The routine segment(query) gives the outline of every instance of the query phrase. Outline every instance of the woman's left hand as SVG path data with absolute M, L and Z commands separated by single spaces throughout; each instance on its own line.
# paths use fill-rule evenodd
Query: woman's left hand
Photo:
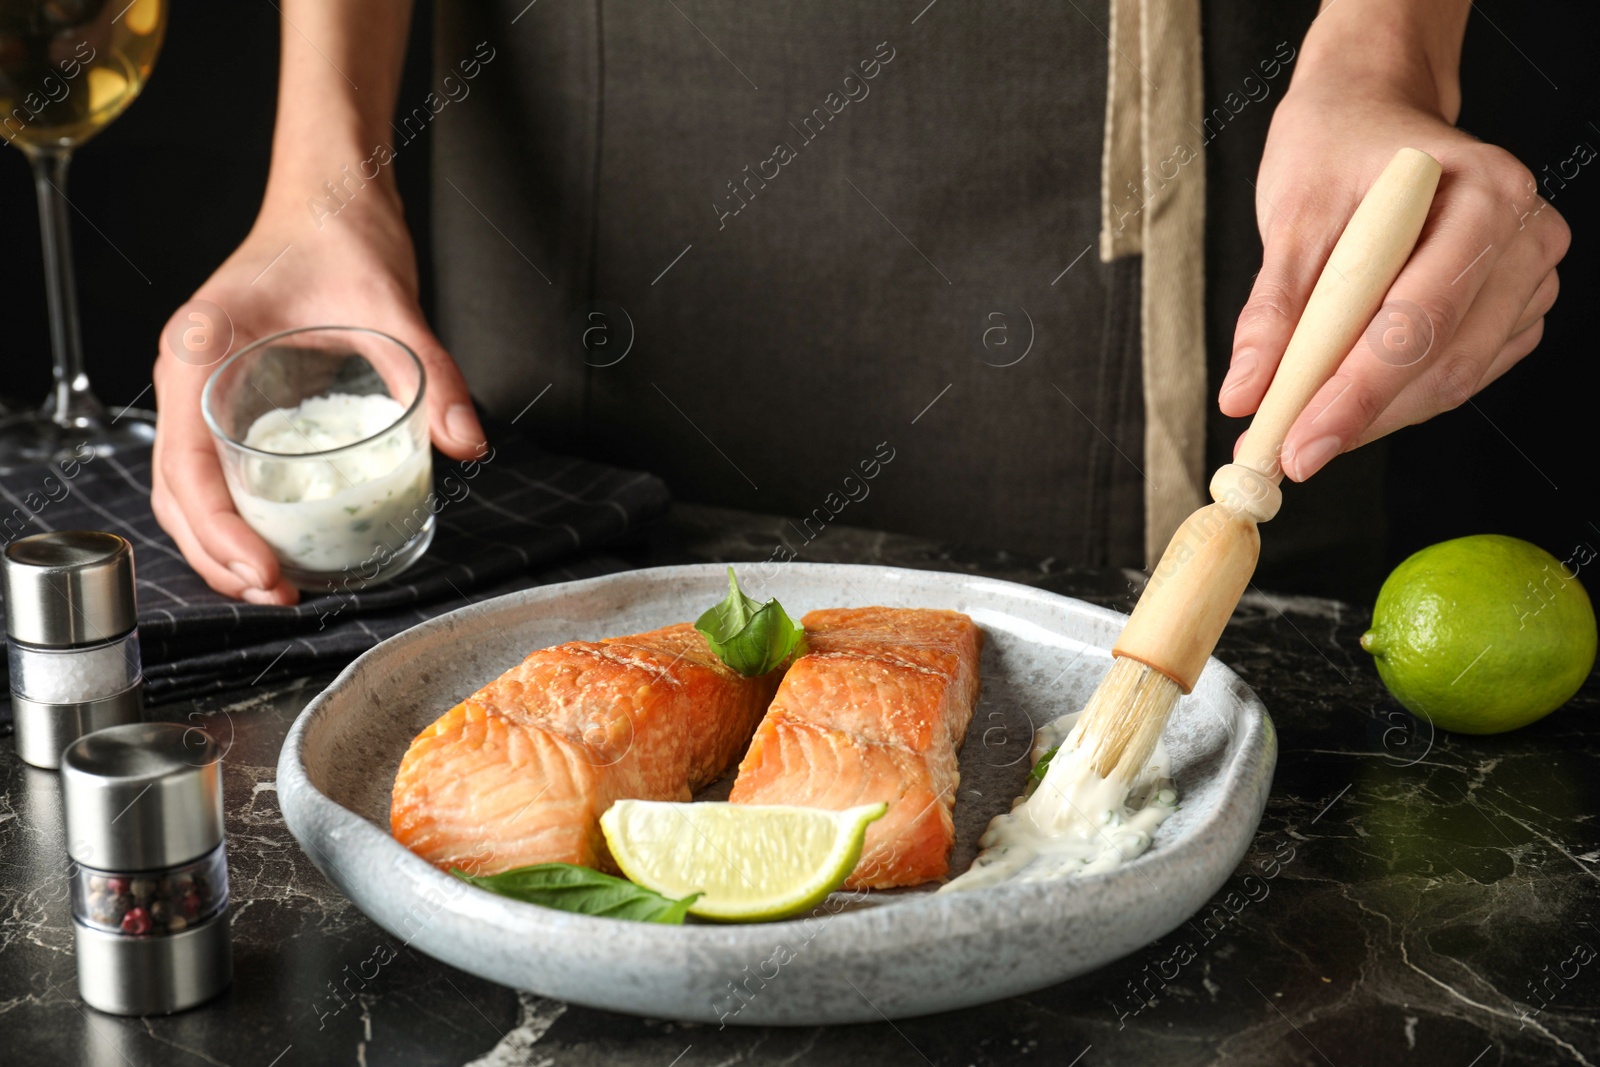
M 1532 172 L 1507 151 L 1479 141 L 1451 125 L 1459 105 L 1452 69 L 1445 89 L 1398 70 L 1392 80 L 1373 73 L 1371 53 L 1347 61 L 1349 50 L 1317 47 L 1315 26 L 1301 54 L 1301 66 L 1273 118 L 1257 182 L 1257 218 L 1264 244 L 1263 265 L 1237 325 L 1230 369 L 1220 390 L 1219 407 L 1229 417 L 1253 414 L 1264 395 L 1328 254 L 1363 195 L 1398 149 L 1409 145 L 1431 154 L 1443 165 L 1440 185 L 1418 244 L 1367 332 L 1291 428 L 1281 456 L 1287 477 L 1303 482 L 1337 454 L 1455 407 L 1510 369 L 1537 345 L 1558 290 L 1556 268 L 1571 239 L 1566 222 L 1543 197 Z

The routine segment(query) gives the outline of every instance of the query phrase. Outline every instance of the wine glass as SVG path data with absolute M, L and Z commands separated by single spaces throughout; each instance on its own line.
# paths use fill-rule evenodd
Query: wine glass
M 65 190 L 72 151 L 117 118 L 140 93 L 151 72 L 165 32 L 167 0 L 0 0 L 0 136 L 24 152 L 32 167 L 40 216 L 54 375 L 52 394 L 36 412 L 11 415 L 0 421 L 0 470 L 43 462 L 86 445 L 103 455 L 149 444 L 154 438 L 154 413 L 129 407 L 111 415 L 90 389 L 82 350 L 69 224 L 70 205 Z

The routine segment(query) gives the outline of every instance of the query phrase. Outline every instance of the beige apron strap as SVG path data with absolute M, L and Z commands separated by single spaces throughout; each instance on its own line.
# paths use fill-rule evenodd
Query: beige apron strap
M 1204 317 L 1204 153 L 1199 131 L 1202 106 L 1199 0 L 1111 0 L 1107 120 L 1103 163 L 1101 255 L 1104 260 L 1142 252 L 1141 285 L 1142 374 L 1145 403 L 1145 553 L 1148 564 L 1159 558 L 1177 527 L 1206 500 L 1203 460 L 1207 396 Z
M 1143 78 L 1138 68 L 1141 37 L 1140 0 L 1110 0 L 1110 23 L 1105 127 L 1102 166 L 1100 256 L 1104 263 L 1142 251 L 1142 219 L 1133 193 L 1138 189 L 1142 164 L 1142 98 Z

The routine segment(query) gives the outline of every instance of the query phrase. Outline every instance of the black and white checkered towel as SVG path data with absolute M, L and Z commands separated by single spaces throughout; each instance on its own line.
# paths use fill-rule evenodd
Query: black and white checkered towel
M 0 537 L 5 541 L 49 530 L 96 529 L 118 533 L 133 543 L 147 703 L 158 703 L 340 665 L 384 639 L 426 619 L 482 599 L 523 588 L 625 569 L 623 562 L 592 554 L 596 547 L 625 534 L 666 509 L 669 495 L 663 482 L 651 475 L 553 455 L 490 425 L 494 453 L 472 469 L 435 453 L 435 488 L 442 493 L 436 535 L 427 554 L 396 580 L 359 593 L 307 597 L 293 607 L 259 606 L 231 600 L 210 590 L 155 521 L 149 506 L 150 458 L 148 451 L 90 459 L 67 478 L 57 467 L 0 474 Z

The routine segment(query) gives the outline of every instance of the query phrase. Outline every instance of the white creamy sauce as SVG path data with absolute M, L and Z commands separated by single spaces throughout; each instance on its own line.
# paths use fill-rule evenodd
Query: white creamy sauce
M 409 425 L 400 422 L 406 408 L 388 396 L 337 393 L 311 398 L 292 409 L 270 411 L 253 422 L 242 443 L 260 450 L 296 457 L 366 443 L 324 458 L 275 459 L 251 456 L 244 465 L 244 484 L 233 493 L 241 515 L 286 562 L 315 573 L 358 568 L 371 578 L 372 562 L 384 548 L 393 553 L 418 533 L 429 516 L 427 501 L 431 488 L 431 458 L 426 444 L 416 441 Z
M 1004 883 L 1051 880 L 1107 871 L 1142 854 L 1149 846 L 1156 828 L 1177 810 L 1177 796 L 1170 777 L 1170 758 L 1159 741 L 1147 767 L 1129 784 L 1099 777 L 1083 749 L 1057 751 L 1042 781 L 1030 796 L 1016 800 L 1011 811 L 994 818 L 979 843 L 984 848 L 969 870 L 943 886 L 940 891 L 958 891 Z M 1074 713 L 1058 719 L 1039 730 L 1032 755 L 1035 764 L 1049 749 L 1066 740 L 1079 715 Z

